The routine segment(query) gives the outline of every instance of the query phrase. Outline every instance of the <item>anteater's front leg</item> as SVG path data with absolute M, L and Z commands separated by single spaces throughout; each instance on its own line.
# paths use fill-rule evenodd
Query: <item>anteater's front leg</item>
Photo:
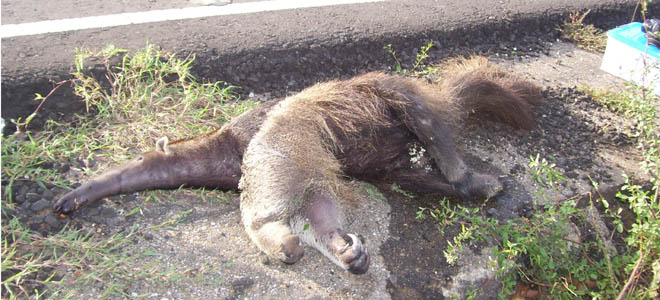
M 429 152 L 438 168 L 455 191 L 462 197 L 491 197 L 502 191 L 502 185 L 494 176 L 486 174 L 481 174 L 471 171 L 465 164 L 455 149 L 454 135 L 451 126 L 445 121 L 435 115 L 420 98 L 414 97 L 410 97 L 411 101 L 406 108 L 407 112 L 404 117 L 409 128 L 416 136 Z
M 103 198 L 115 195 L 152 189 L 169 189 L 183 186 L 217 188 L 224 190 L 237 190 L 241 172 L 240 167 L 242 152 L 239 148 L 231 131 L 222 129 L 216 133 L 197 139 L 175 142 L 169 146 L 166 138 L 160 138 L 156 144 L 156 150 L 140 154 L 131 160 L 104 173 L 84 183 L 79 187 L 59 198 L 53 205 L 54 211 L 58 213 L 70 213 L 85 205 Z

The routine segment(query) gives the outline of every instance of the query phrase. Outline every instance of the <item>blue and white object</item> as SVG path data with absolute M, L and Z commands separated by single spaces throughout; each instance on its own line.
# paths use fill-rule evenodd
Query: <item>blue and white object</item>
M 628 81 L 632 81 L 639 85 L 649 88 L 656 94 L 660 96 L 660 49 L 653 45 L 648 44 L 645 32 L 642 31 L 642 23 L 636 22 L 624 25 L 611 30 L 607 32 L 608 38 L 607 45 L 601 66 L 601 69 L 616 76 Z

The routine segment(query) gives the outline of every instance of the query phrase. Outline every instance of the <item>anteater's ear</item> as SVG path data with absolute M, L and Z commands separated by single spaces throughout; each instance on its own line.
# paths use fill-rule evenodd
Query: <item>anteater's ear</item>
M 168 139 L 166 136 L 163 136 L 156 141 L 156 150 L 162 152 L 166 154 L 169 154 L 170 152 L 168 145 L 169 140 Z

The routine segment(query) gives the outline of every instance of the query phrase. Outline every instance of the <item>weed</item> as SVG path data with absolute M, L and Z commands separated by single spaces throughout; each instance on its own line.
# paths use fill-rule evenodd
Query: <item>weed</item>
M 530 161 L 528 165 L 532 179 L 541 187 L 535 192 L 536 196 L 535 200 L 539 199 L 543 201 L 543 203 L 547 202 L 546 192 L 546 188 L 556 191 L 557 189 L 556 184 L 566 178 L 556 169 L 556 165 L 547 161 L 546 158 L 540 158 L 539 153 L 534 157 L 530 157 Z
M 25 298 L 33 293 L 37 298 L 46 297 L 53 299 L 72 297 L 76 290 L 69 290 L 71 282 L 86 285 L 95 282 L 105 287 L 102 297 L 113 295 L 126 296 L 123 285 L 138 280 L 157 284 L 162 278 L 172 276 L 172 271 L 163 269 L 157 264 L 139 264 L 138 259 L 150 254 L 134 255 L 128 246 L 139 239 L 141 232 L 167 226 L 167 222 L 142 229 L 134 227 L 127 232 L 99 239 L 90 233 L 85 233 L 80 230 L 71 230 L 65 227 L 57 234 L 45 237 L 31 232 L 23 226 L 15 217 L 2 227 L 3 240 L 2 255 L 2 283 L 3 295 L 11 299 L 18 298 Z
M 605 52 L 607 38 L 604 32 L 590 24 L 586 25 L 583 22 L 585 18 L 590 12 L 590 10 L 588 10 L 581 14 L 576 12 L 569 15 L 569 17 L 567 21 L 563 23 L 559 30 L 563 39 L 576 43 L 579 47 L 589 51 L 600 52 Z
M 416 196 L 412 193 L 403 189 L 398 185 L 395 183 L 394 182 L 391 186 L 391 191 L 394 192 L 398 193 L 402 195 L 408 199 L 412 199 Z
M 556 184 L 560 181 L 564 180 L 565 178 L 561 173 L 561 172 L 555 169 L 556 165 L 554 163 L 550 163 L 544 158 L 540 158 L 539 153 L 534 157 L 530 157 L 530 161 L 528 165 L 532 178 L 539 184 L 544 186 L 548 186 L 553 189 L 556 189 Z
M 647 90 L 641 87 L 629 85 L 622 92 L 616 93 L 589 90 L 592 98 L 631 120 L 632 124 L 631 135 L 637 138 L 638 147 L 644 156 L 640 167 L 650 178 L 650 186 L 644 186 L 637 184 L 628 176 L 624 177 L 625 183 L 617 195 L 630 209 L 635 215 L 635 221 L 630 228 L 626 230 L 627 235 L 626 240 L 630 250 L 629 257 L 624 274 L 629 274 L 626 282 L 616 299 L 633 298 L 653 298 L 658 296 L 659 292 L 660 274 L 657 267 L 660 256 L 660 202 L 658 198 L 658 191 L 660 187 L 660 137 L 657 133 L 658 128 L 656 107 L 658 98 Z M 617 225 L 617 230 L 622 226 Z
M 380 203 L 384 201 L 385 197 L 378 189 L 378 188 L 373 185 L 369 183 L 363 182 L 361 182 L 362 187 L 368 194 L 370 199 L 378 203 Z
M 627 233 L 628 252 L 618 253 L 608 243 L 613 237 L 598 233 L 582 237 L 580 227 L 590 223 L 584 209 L 578 208 L 577 201 L 570 199 L 554 204 L 548 204 L 528 218 L 522 217 L 511 220 L 503 224 L 482 215 L 479 208 L 470 209 L 457 205 L 452 205 L 444 198 L 437 209 L 419 208 L 416 219 L 429 219 L 438 224 L 438 229 L 443 233 L 448 226 L 459 226 L 459 233 L 449 241 L 443 253 L 448 264 L 454 264 L 459 258 L 465 244 L 481 241 L 490 241 L 494 244 L 492 265 L 502 284 L 499 299 L 504 299 L 514 293 L 514 288 L 520 280 L 534 286 L 542 293 L 554 299 L 613 299 L 619 297 L 629 299 L 648 299 L 658 296 L 658 256 L 660 244 L 660 223 L 657 218 L 660 213 L 656 189 L 650 191 L 629 183 L 625 184 L 619 197 L 630 204 L 631 209 L 637 216 L 636 222 L 628 229 L 624 229 L 620 208 L 611 211 L 608 201 L 600 197 L 599 201 L 604 206 L 606 214 L 611 217 L 616 231 Z M 557 185 L 563 178 L 562 174 L 554 169 L 552 164 L 536 156 L 529 165 L 531 175 L 542 188 Z M 594 203 L 590 201 L 590 208 L 594 209 Z
M 432 220 L 438 224 L 438 229 L 444 236 L 445 230 L 448 226 L 453 225 L 457 220 L 456 212 L 454 207 L 452 207 L 448 199 L 444 197 L 438 202 L 438 207 L 433 209 L 429 208 L 419 207 L 416 215 L 416 219 L 421 220 L 425 220 L 427 217 L 427 215 L 432 218 Z
M 38 109 L 25 119 L 14 120 L 18 130 L 15 134 L 2 138 L 2 168 L 1 173 L 3 184 L 2 210 L 13 207 L 13 183 L 22 180 L 35 181 L 41 185 L 45 183 L 68 188 L 67 174 L 60 174 L 53 165 L 89 159 L 92 155 L 99 163 L 99 169 L 146 149 L 163 132 L 183 138 L 205 133 L 225 122 L 230 118 L 254 107 L 256 103 L 248 101 L 234 101 L 233 87 L 221 82 L 209 83 L 197 83 L 189 72 L 194 57 L 179 58 L 173 54 L 158 50 L 154 45 L 149 44 L 144 48 L 133 53 L 110 45 L 99 51 L 76 49 L 74 79 L 57 83 L 55 90 L 70 84 L 85 103 L 90 114 L 75 116 L 71 124 L 48 121 L 41 132 L 28 131 L 29 122 L 38 114 Z M 105 293 L 101 297 L 112 295 L 127 297 L 125 290 L 134 281 L 162 284 L 179 278 L 188 271 L 162 267 L 152 250 L 132 254 L 130 244 L 140 239 L 142 231 L 175 226 L 184 222 L 192 210 L 185 210 L 160 224 L 143 229 L 133 228 L 128 232 L 106 237 L 67 228 L 45 238 L 28 230 L 16 219 L 2 218 L 2 296 L 10 299 L 35 297 L 56 299 L 73 297 L 79 288 L 93 282 L 102 286 Z M 88 74 L 86 64 L 93 59 L 100 62 L 105 71 L 105 79 L 101 80 Z M 142 193 L 146 201 L 159 201 L 166 193 L 152 191 Z M 199 198 L 216 198 L 201 189 Z M 42 105 L 53 92 L 45 96 L 36 95 Z M 142 209 L 138 206 L 127 214 L 142 214 Z M 89 176 L 95 171 L 82 167 L 83 174 Z M 145 263 L 140 258 L 151 257 L 157 260 Z M 112 65 L 110 61 L 119 61 L 118 65 Z M 219 198 L 226 199 L 222 193 Z
M 417 53 L 415 61 L 410 69 L 405 69 L 396 55 L 396 51 L 393 49 L 391 44 L 387 44 L 383 49 L 392 56 L 396 63 L 392 72 L 395 74 L 399 74 L 411 76 L 422 76 L 427 74 L 431 74 L 437 71 L 437 67 L 427 65 L 424 69 L 420 69 L 424 66 L 424 61 L 429 57 L 428 53 L 430 49 L 434 46 L 433 42 L 430 42 L 425 45 L 421 47 L 419 53 Z

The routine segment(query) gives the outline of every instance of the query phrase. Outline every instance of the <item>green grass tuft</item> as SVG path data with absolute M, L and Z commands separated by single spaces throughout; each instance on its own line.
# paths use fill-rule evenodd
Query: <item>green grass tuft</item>
M 2 139 L 2 208 L 4 217 L 6 209 L 15 209 L 12 186 L 15 181 L 27 180 L 67 187 L 70 181 L 54 167 L 63 162 L 72 164 L 92 158 L 97 161 L 97 168 L 82 167 L 80 171 L 85 176 L 92 175 L 95 171 L 151 148 L 156 139 L 163 135 L 178 138 L 186 138 L 211 131 L 230 119 L 254 107 L 257 103 L 249 101 L 238 101 L 234 92 L 237 88 L 222 82 L 198 83 L 189 71 L 195 57 L 181 58 L 158 49 L 152 44 L 132 53 L 111 45 L 99 51 L 76 49 L 74 79 L 59 83 L 56 89 L 71 84 L 75 93 L 85 102 L 89 113 L 84 115 L 76 115 L 71 123 L 46 122 L 46 126 L 37 132 L 26 130 L 27 126 L 38 110 L 25 119 L 15 120 L 18 132 Z M 141 237 L 141 231 L 179 225 L 191 211 L 183 211 L 172 219 L 144 229 L 133 228 L 129 232 L 106 237 L 65 228 L 60 232 L 44 237 L 25 228 L 18 219 L 2 218 L 2 297 L 10 299 L 35 298 L 63 299 L 74 298 L 79 288 L 92 283 L 103 286 L 103 296 L 131 297 L 124 292 L 132 282 L 137 281 L 159 284 L 175 280 L 187 270 L 166 269 L 155 260 L 144 262 L 149 253 L 133 254 L 130 245 Z M 104 75 L 97 78 L 90 73 L 100 65 L 104 70 Z M 37 100 L 47 101 L 49 96 L 37 95 Z M 147 199 L 157 199 L 159 195 L 147 193 Z M 97 62 L 97 66 L 87 67 L 89 62 Z M 140 213 L 139 207 L 128 214 Z M 206 193 L 202 190 L 199 197 L 206 198 Z
M 583 22 L 585 17 L 589 14 L 590 10 L 587 10 L 584 14 L 576 13 L 578 12 L 569 15 L 568 20 L 562 24 L 559 30 L 561 34 L 561 38 L 577 44 L 581 48 L 591 51 L 604 53 L 606 47 L 607 37 L 603 31 L 590 24 L 584 24 Z

